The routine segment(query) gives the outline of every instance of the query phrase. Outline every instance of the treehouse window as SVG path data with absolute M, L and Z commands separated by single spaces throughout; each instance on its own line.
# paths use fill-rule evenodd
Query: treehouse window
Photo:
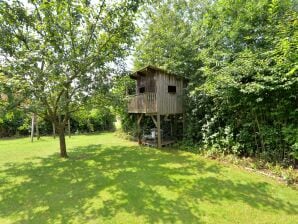
M 176 86 L 168 86 L 168 93 L 176 93 Z
M 139 93 L 145 93 L 145 87 L 140 87 L 139 89 Z

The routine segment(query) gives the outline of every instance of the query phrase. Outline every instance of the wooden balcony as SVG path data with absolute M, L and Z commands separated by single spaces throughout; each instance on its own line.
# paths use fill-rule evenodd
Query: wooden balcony
M 136 95 L 130 96 L 128 96 L 128 113 L 157 113 L 157 106 L 156 93 L 154 92 L 147 92 L 149 93 L 144 93 Z

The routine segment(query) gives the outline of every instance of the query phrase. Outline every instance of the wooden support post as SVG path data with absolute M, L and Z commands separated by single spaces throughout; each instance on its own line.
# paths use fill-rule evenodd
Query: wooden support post
M 53 137 L 55 140 L 56 136 L 56 129 L 54 121 L 52 124 L 53 133 Z
M 157 129 L 157 122 L 152 114 L 151 117 Z
M 41 139 L 40 138 L 39 127 L 38 121 L 38 118 L 35 114 L 35 120 L 36 132 L 37 140 Z
M 157 114 L 157 140 L 158 140 L 157 144 L 158 142 L 157 147 L 160 148 L 161 148 L 161 135 L 160 122 L 161 124 L 160 118 L 160 114 Z
M 183 124 L 182 131 L 182 138 L 184 138 L 185 130 L 186 127 L 185 122 L 185 115 L 183 112 L 182 117 L 182 126 Z
M 140 146 L 142 144 L 141 137 L 141 129 L 140 125 L 143 115 L 144 114 L 138 114 L 137 119 L 137 132 L 138 142 Z
M 171 115 L 170 122 L 170 131 L 171 139 L 173 136 L 173 128 L 172 121 L 172 117 Z
M 36 115 L 32 114 L 31 130 L 31 142 L 33 142 L 34 134 L 34 130 L 35 116 Z

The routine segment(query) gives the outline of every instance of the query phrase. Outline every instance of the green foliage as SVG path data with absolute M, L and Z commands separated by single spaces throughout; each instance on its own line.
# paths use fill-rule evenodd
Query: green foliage
M 135 93 L 135 81 L 131 79 L 128 75 L 129 74 L 122 74 L 122 75 L 115 77 L 113 81 L 113 85 L 111 93 L 112 97 L 112 104 L 114 112 L 118 115 L 121 121 L 121 126 L 122 130 L 134 136 L 136 133 L 136 120 L 135 116 L 132 115 L 127 113 L 127 102 L 126 97 L 131 94 Z
M 8 137 L 18 135 L 23 135 L 28 134 L 28 131 L 30 123 L 30 118 L 21 110 L 13 109 L 15 110 L 9 110 L 11 111 L 5 113 L 0 120 L 0 137 Z
M 287 166 L 294 163 L 297 158 L 297 137 L 298 117 L 297 100 L 298 78 L 297 66 L 298 58 L 298 33 L 297 6 L 295 2 L 290 0 L 260 1 L 246 0 L 192 1 L 178 0 L 176 1 L 164 1 L 154 6 L 154 13 L 144 12 L 151 19 L 141 38 L 137 48 L 136 59 L 136 66 L 152 63 L 175 72 L 181 73 L 190 79 L 187 91 L 186 108 L 187 123 L 185 135 L 186 141 L 192 144 L 200 144 L 206 148 L 221 153 L 227 154 L 231 153 L 242 156 L 253 156 L 273 162 L 278 162 Z
M 77 112 L 73 115 L 71 123 L 72 129 L 72 130 L 80 133 L 83 132 L 96 132 L 106 130 L 112 130 L 114 127 L 113 122 L 114 124 L 115 118 L 113 114 L 112 114 L 110 110 L 106 110 L 101 108 L 94 108 L 90 110 L 88 109 L 81 110 Z
M 240 7 L 240 3 L 229 1 L 220 1 L 213 6 L 214 13 L 205 14 L 203 28 L 207 31 L 204 52 L 200 56 L 204 64 L 202 68 L 205 82 L 197 91 L 204 91 L 212 97 L 214 102 L 214 111 L 209 120 L 213 125 L 205 137 L 208 142 L 215 135 L 219 136 L 215 142 L 222 145 L 222 138 L 225 138 L 224 131 L 228 128 L 234 133 L 230 137 L 231 142 L 237 142 L 241 144 L 238 151 L 243 155 L 259 156 L 264 159 L 271 161 L 278 161 L 286 164 L 293 163 L 291 155 L 291 144 L 283 134 L 282 130 L 290 126 L 297 126 L 297 107 L 295 93 L 297 89 L 297 73 L 290 72 L 297 66 L 297 37 L 294 24 L 297 14 L 293 9 L 293 4 L 289 1 L 275 1 L 271 3 L 267 1 L 260 1 L 256 4 L 252 1 L 241 2 L 243 8 L 235 14 L 235 10 Z M 214 22 L 214 14 L 218 15 Z

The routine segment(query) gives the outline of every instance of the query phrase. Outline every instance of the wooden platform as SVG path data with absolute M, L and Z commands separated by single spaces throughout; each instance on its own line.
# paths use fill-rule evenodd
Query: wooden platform
M 157 141 L 151 140 L 143 140 L 142 142 L 142 146 L 143 145 L 151 147 L 157 147 L 158 145 L 157 146 Z M 177 141 L 173 140 L 165 140 L 161 142 L 161 147 L 165 147 L 175 143 Z

